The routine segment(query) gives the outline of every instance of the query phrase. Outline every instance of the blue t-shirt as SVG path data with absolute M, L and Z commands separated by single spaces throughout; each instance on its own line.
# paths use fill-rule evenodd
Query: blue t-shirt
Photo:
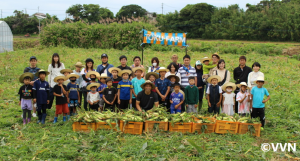
M 168 87 L 172 86 L 171 85 L 171 84 L 170 80 L 166 78 L 163 80 L 162 81 L 159 77 L 159 79 L 156 79 L 155 82 L 155 86 L 159 88 L 158 89 L 162 95 L 165 95 L 167 91 Z M 161 97 L 159 97 L 159 100 L 161 100 Z M 168 99 L 167 97 L 166 99 Z
M 179 104 L 184 98 L 183 99 L 183 94 L 180 92 L 177 93 L 177 94 L 174 92 L 172 92 L 170 96 L 170 100 L 171 100 L 174 102 L 172 103 L 170 108 L 173 109 L 175 109 L 175 105 Z M 181 106 L 180 105 L 177 109 L 181 110 Z
M 264 96 L 267 95 L 265 96 L 269 96 L 269 94 L 266 88 L 262 87 L 263 88 L 259 88 L 256 86 L 252 88 L 251 93 L 253 96 L 253 108 L 264 108 L 265 106 L 265 104 L 261 102 L 264 100 Z
M 126 82 L 123 82 L 123 80 L 119 82 L 117 89 L 120 90 L 120 99 L 123 100 L 130 100 L 130 90 L 133 89 L 132 83 L 130 81 Z
M 98 89 L 98 91 L 101 91 L 107 87 L 107 85 L 102 83 L 100 83 L 100 85 Z M 101 94 L 100 92 L 100 98 L 102 98 L 104 90 Z
M 47 104 L 48 97 L 47 92 L 48 91 L 50 90 L 49 83 L 46 81 L 45 81 L 38 80 L 34 82 L 34 85 L 32 89 L 33 89 L 35 93 L 36 91 L 36 98 L 37 104 Z
M 79 85 L 77 83 L 73 84 L 70 82 L 69 84 L 68 82 L 67 89 L 69 92 L 69 98 L 72 99 L 78 100 L 78 93 L 77 93 L 79 90 Z
M 138 80 L 136 76 L 135 78 L 133 78 L 131 82 L 132 82 L 133 88 L 136 95 L 139 95 L 137 94 L 143 90 L 141 87 L 142 84 L 145 83 L 145 79 L 143 78 L 139 79 Z M 136 99 L 135 98 L 135 96 L 132 94 L 132 98 Z

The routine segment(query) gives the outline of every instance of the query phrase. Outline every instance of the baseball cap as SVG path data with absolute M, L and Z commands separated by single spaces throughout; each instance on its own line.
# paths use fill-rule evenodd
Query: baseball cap
M 104 53 L 101 55 L 101 60 L 103 57 L 107 57 L 108 59 L 108 55 Z
M 36 59 L 37 61 L 37 58 L 35 56 L 31 56 L 30 58 L 30 62 L 32 59 Z
M 203 64 L 198 60 L 197 62 L 196 60 L 196 66 L 201 65 Z

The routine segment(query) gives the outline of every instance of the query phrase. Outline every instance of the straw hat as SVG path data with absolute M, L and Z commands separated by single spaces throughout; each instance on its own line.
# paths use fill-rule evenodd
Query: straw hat
M 64 69 L 59 72 L 62 74 L 66 73 L 64 72 L 72 73 L 74 72 L 70 69 Z
M 205 57 L 200 60 L 202 64 L 203 63 L 205 62 L 203 61 L 209 60 L 207 61 L 212 61 L 212 59 L 207 57 Z
M 180 79 L 179 78 L 179 77 L 174 74 L 171 74 L 166 78 L 170 80 L 172 78 L 170 77 L 175 77 L 176 81 L 175 79 L 175 83 L 178 83 Z
M 49 72 L 42 69 L 41 69 L 35 74 L 38 78 L 40 73 L 45 73 L 46 75 L 46 76 L 50 74 Z
M 250 89 L 247 84 L 246 82 L 240 82 L 242 83 L 235 85 L 239 88 L 241 88 L 241 86 L 246 86 L 248 90 L 249 89 Z
M 115 70 L 118 71 L 119 74 L 121 71 L 121 69 L 116 67 L 112 67 L 107 70 L 110 72 L 110 73 Z
M 225 91 L 226 91 L 227 86 L 228 87 L 232 87 L 234 92 L 236 89 L 236 84 L 231 82 L 228 82 L 226 83 L 222 86 L 222 90 Z
M 144 91 L 144 89 L 145 85 L 150 84 L 152 87 L 152 89 L 155 89 L 155 85 L 149 80 L 148 80 L 140 86 Z
M 119 75 L 121 78 L 124 73 L 128 73 L 129 75 L 132 74 L 132 71 L 127 69 L 123 69 L 125 70 L 120 70 L 122 71 L 118 73 L 118 77 Z
M 106 73 L 102 73 L 100 77 L 100 79 L 103 78 L 107 79 L 108 78 L 109 78 L 107 74 Z
M 136 67 L 132 68 L 132 70 L 134 73 L 138 70 L 142 70 L 140 71 L 145 72 L 145 69 L 141 67 Z
M 207 80 L 208 83 L 211 83 L 211 80 L 215 78 L 218 79 L 218 82 L 221 82 L 221 77 L 217 75 L 212 75 L 214 76 L 210 76 Z
M 84 67 L 84 66 L 81 62 L 77 62 L 75 65 L 75 67 Z
M 260 76 L 260 78 L 259 76 L 255 82 L 256 84 L 257 81 L 261 81 L 262 82 L 267 83 L 264 79 L 264 77 Z
M 97 72 L 95 71 L 91 71 L 86 74 L 86 75 L 89 79 L 90 75 L 96 75 L 96 78 L 99 78 L 100 76 L 101 75 Z
M 159 70 L 156 70 L 157 73 L 162 72 L 162 71 L 169 72 L 169 69 L 167 69 L 164 67 L 160 67 Z
M 25 82 L 24 81 L 25 76 L 26 77 L 30 77 L 31 80 L 33 80 L 34 75 L 32 73 L 28 72 L 24 73 L 19 77 L 20 84 L 21 83 Z
M 75 77 L 77 80 L 80 76 L 74 73 L 72 73 L 68 75 L 67 78 L 70 79 L 71 77 Z
M 58 80 L 63 79 L 65 82 L 68 78 L 64 76 L 57 76 L 54 78 L 54 82 L 58 82 Z
M 220 58 L 220 57 L 218 53 L 214 53 L 213 55 L 212 53 L 212 58 L 214 56 L 218 57 L 219 60 Z
M 99 83 L 93 83 L 89 84 L 86 88 L 87 90 L 91 90 L 91 86 L 92 87 L 96 86 L 97 88 L 101 86 L 100 85 Z
M 159 77 L 159 75 L 155 72 L 150 72 L 146 74 L 146 80 L 149 80 L 150 75 L 154 75 L 157 80 Z

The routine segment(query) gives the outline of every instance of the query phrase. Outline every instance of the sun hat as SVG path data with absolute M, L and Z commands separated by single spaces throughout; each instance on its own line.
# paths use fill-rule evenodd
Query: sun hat
M 68 79 L 73 78 L 71 77 L 75 77 L 77 80 L 80 76 L 74 73 L 72 73 L 68 75 L 67 78 Z
M 49 76 L 49 72 L 42 69 L 41 69 L 34 75 L 38 77 L 39 77 L 40 72 L 41 73 L 45 73 L 47 77 L 48 74 Z
M 195 66 L 202 65 L 201 61 L 200 63 L 200 60 L 198 60 L 198 62 L 197 60 L 195 64 L 197 65 Z
M 219 60 L 220 58 L 220 57 L 218 53 L 214 53 L 213 55 L 212 53 L 212 58 L 214 56 L 218 57 Z
M 155 89 L 155 85 L 149 80 L 146 80 L 148 81 L 144 81 L 146 82 L 144 83 L 140 86 L 144 91 L 145 85 L 150 84 L 152 87 L 152 89 Z
M 236 89 L 236 84 L 231 82 L 228 82 L 226 83 L 222 86 L 222 90 L 225 91 L 226 91 L 227 86 L 228 87 L 232 87 L 234 92 Z
M 179 77 L 174 74 L 171 74 L 166 78 L 170 80 L 172 78 L 170 77 L 175 77 L 176 81 L 175 79 L 175 83 L 178 83 L 180 79 Z
M 255 82 L 256 83 L 258 81 L 262 82 L 267 83 L 264 79 L 264 77 L 260 76 L 260 78 L 259 76 Z
M 77 62 L 75 65 L 75 67 L 84 67 L 84 66 L 81 62 Z
M 91 71 L 86 74 L 86 75 L 89 79 L 90 75 L 96 75 L 96 78 L 99 78 L 100 76 L 101 75 L 97 72 L 95 71 Z
M 207 80 L 208 83 L 211 83 L 211 80 L 215 78 L 218 79 L 218 82 L 221 82 L 221 77 L 217 75 L 212 75 L 214 76 L 210 76 Z
M 149 77 L 152 75 L 154 75 L 157 80 L 159 77 L 159 75 L 155 72 L 150 72 L 146 74 L 146 80 L 149 80 Z
M 205 57 L 200 60 L 203 64 L 205 60 L 206 62 L 207 60 L 210 61 L 212 61 L 212 59 L 207 57 Z
M 128 73 L 129 75 L 133 73 L 131 72 L 133 71 L 127 69 L 121 70 L 120 74 L 119 72 L 118 75 L 119 76 L 121 77 L 124 73 Z
M 156 70 L 157 74 L 158 73 L 162 71 L 169 72 L 169 69 L 168 69 L 164 67 L 160 67 L 159 70 Z
M 115 70 L 118 71 L 119 74 L 121 71 L 121 69 L 116 67 L 112 67 L 107 70 L 110 72 L 110 73 Z
M 102 78 L 106 78 L 105 79 L 109 78 L 107 74 L 106 73 L 102 73 L 99 80 Z
M 142 70 L 140 71 L 145 72 L 145 69 L 141 67 L 136 67 L 132 68 L 132 70 L 134 73 L 138 70 Z
M 240 82 L 242 83 L 235 85 L 239 88 L 241 88 L 241 86 L 246 86 L 248 90 L 249 88 L 246 82 Z
M 59 71 L 61 72 L 59 73 L 64 74 L 66 72 L 70 73 L 74 72 L 70 69 L 64 69 Z
M 96 88 L 100 87 L 100 84 L 98 83 L 93 83 L 89 84 L 86 88 L 87 90 L 91 90 L 91 87 L 98 87 Z
M 56 82 L 57 84 L 58 80 L 63 79 L 65 82 L 68 78 L 62 75 L 61 76 L 57 76 L 54 78 L 54 82 Z
M 19 77 L 19 82 L 22 83 L 24 82 L 24 78 L 29 77 L 30 77 L 31 80 L 33 80 L 34 76 L 32 73 L 28 72 L 24 73 Z

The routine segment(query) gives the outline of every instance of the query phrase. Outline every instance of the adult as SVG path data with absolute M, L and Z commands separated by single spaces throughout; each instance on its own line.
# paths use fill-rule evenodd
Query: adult
M 139 56 L 135 56 L 133 59 L 134 64 L 130 67 L 132 68 L 139 67 L 144 68 L 143 64 L 142 66 L 141 63 L 141 58 Z M 145 76 L 145 72 L 143 72 L 142 75 L 143 78 Z M 134 73 L 132 73 L 132 76 L 135 77 Z
M 212 64 L 218 64 L 218 63 L 220 59 L 220 55 L 219 57 L 218 53 L 214 53 L 213 55 L 212 53 Z M 209 75 L 213 75 L 213 73 L 217 70 L 218 70 L 217 66 L 215 67 L 211 69 L 210 68 Z
M 156 72 L 154 71 L 159 70 L 160 66 L 159 68 L 159 59 L 157 57 L 153 57 L 151 60 L 151 62 L 152 66 L 149 67 L 148 72 Z
M 183 66 L 182 64 L 178 63 L 178 55 L 177 54 L 173 54 L 171 58 L 172 62 L 169 64 L 167 68 L 169 68 L 169 66 L 173 63 L 175 63 L 177 65 L 177 69 L 178 69 Z
M 178 83 L 181 84 L 181 75 L 178 71 L 179 67 L 178 69 L 178 65 L 175 65 L 177 64 L 173 62 L 168 66 L 169 72 L 167 72 L 165 76 L 166 78 L 170 75 L 174 75 L 178 76 L 179 80 Z
M 217 71 L 216 69 L 213 73 L 213 75 L 216 75 L 220 76 L 222 81 L 217 84 L 222 87 L 224 84 L 230 81 L 230 73 L 229 71 L 224 68 L 226 68 L 225 65 L 225 61 L 222 59 L 220 59 L 217 65 Z
M 254 64 L 253 62 L 252 69 L 253 71 L 249 73 L 248 78 L 248 79 L 247 83 L 249 88 L 251 89 L 255 86 L 258 84 L 256 84 L 257 78 L 262 77 L 264 78 L 264 73 L 260 72 L 261 65 L 257 62 L 255 62 Z
M 157 94 L 151 90 L 155 89 L 155 85 L 149 80 L 148 80 L 143 84 L 141 85 L 142 91 L 138 93 L 136 100 L 136 107 L 138 111 L 142 111 L 143 110 L 147 111 L 152 109 L 155 104 L 155 107 L 158 107 L 159 103 Z
M 108 55 L 104 53 L 101 55 L 102 64 L 98 65 L 97 69 L 96 71 L 101 75 L 103 73 L 107 74 L 110 78 L 112 76 L 110 72 L 108 70 L 109 68 L 114 67 L 113 65 L 108 63 Z
M 51 65 L 50 63 L 48 67 L 48 71 L 50 74 L 48 76 L 48 82 L 50 86 L 49 99 L 48 109 L 51 109 L 52 107 L 53 102 L 54 98 L 53 91 L 54 86 L 57 84 L 54 80 L 56 76 L 58 76 L 63 75 L 59 72 L 64 69 L 66 69 L 65 68 L 64 64 L 60 62 L 60 58 L 58 54 L 56 53 L 55 52 L 52 56 L 52 60 Z
M 117 67 L 122 70 L 126 69 L 130 70 L 132 69 L 128 66 L 127 65 L 127 57 L 124 55 L 123 55 L 119 57 L 119 60 L 121 64 L 121 65 Z
M 233 72 L 233 76 L 235 81 L 235 84 L 240 84 L 242 82 L 247 82 L 248 80 L 248 76 L 251 71 L 252 73 L 252 69 L 250 67 L 246 66 L 246 57 L 244 56 L 240 56 L 239 61 L 239 66 L 235 68 Z M 235 108 L 235 113 L 238 113 L 238 101 L 236 101 Z M 239 91 L 239 89 L 238 87 L 235 91 L 236 96 Z
M 202 78 L 203 74 L 203 70 L 202 66 L 203 67 L 202 63 L 198 60 L 197 62 L 196 60 L 195 66 L 197 77 L 197 85 L 199 93 L 199 101 L 198 112 L 199 114 L 203 104 L 204 86 L 206 84 L 204 83 Z
M 82 91 L 82 94 L 84 98 L 84 108 L 87 112 L 88 109 L 87 106 L 88 102 L 87 104 L 87 98 L 88 90 L 86 89 L 87 85 L 90 81 L 91 79 L 85 75 L 90 71 L 95 71 L 95 69 L 93 67 L 94 63 L 93 59 L 89 58 L 87 58 L 85 62 L 85 68 L 82 69 L 80 73 L 82 75 L 83 81 L 81 82 L 81 86 L 80 90 Z

